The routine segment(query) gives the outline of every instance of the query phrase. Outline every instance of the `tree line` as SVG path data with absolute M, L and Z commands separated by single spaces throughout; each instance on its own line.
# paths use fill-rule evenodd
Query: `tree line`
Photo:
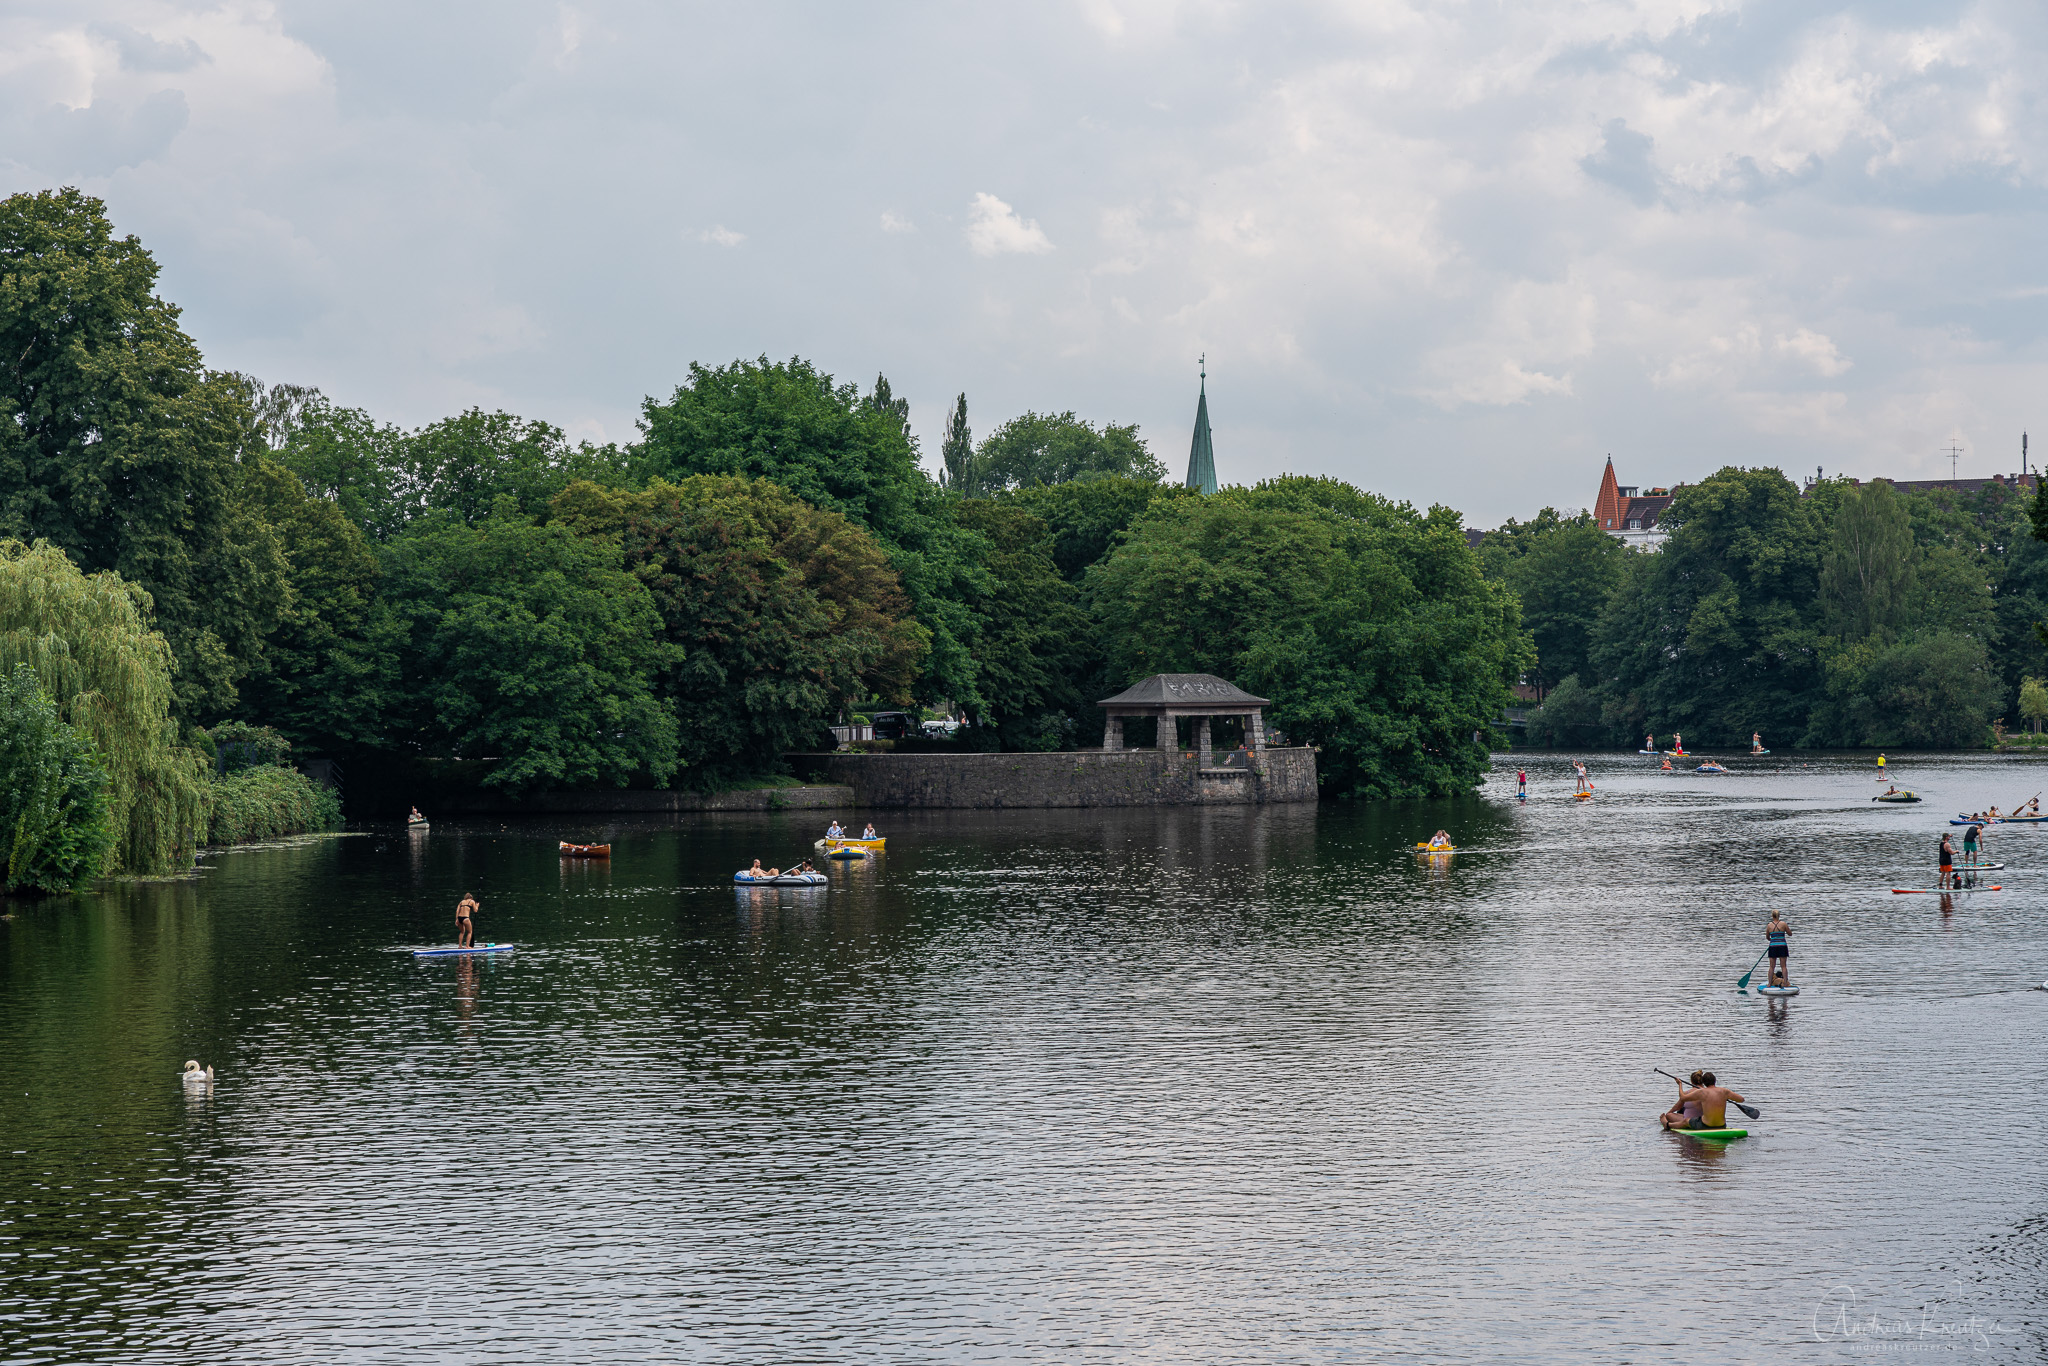
M 1488 573 L 1516 592 L 1538 653 L 1528 679 L 1548 693 L 1528 721 L 1529 740 L 1543 745 L 1620 746 L 1653 734 L 1683 733 L 1689 745 L 1745 746 L 1756 732 L 1772 747 L 1969 747 L 1987 743 L 1994 720 L 2048 714 L 2048 654 L 2040 624 L 2048 615 L 2048 502 L 1992 481 L 1977 491 L 1900 491 L 1888 483 L 1832 479 L 1796 486 L 1778 470 L 1729 468 L 1681 489 L 1658 525 L 1670 538 L 1656 553 L 1633 553 L 1584 515 L 1563 518 L 1552 509 L 1485 535 L 1480 552 Z
M 630 784 L 715 788 L 781 771 L 788 753 L 832 744 L 828 727 L 858 705 L 944 706 L 969 718 L 957 743 L 984 749 L 1052 749 L 1100 744 L 1099 699 L 1154 671 L 1215 672 L 1273 700 L 1272 723 L 1321 751 L 1326 795 L 1372 797 L 1469 791 L 1487 765 L 1486 740 L 1531 652 L 1512 591 L 1482 570 L 1450 509 L 1419 511 L 1333 480 L 1286 477 L 1204 498 L 1170 482 L 1135 427 L 1033 411 L 974 441 L 962 394 L 948 420 L 936 477 L 926 475 L 906 404 L 881 376 L 863 390 L 798 359 L 691 366 L 672 392 L 643 401 L 637 441 L 574 444 L 548 422 L 475 409 L 408 431 L 307 388 L 211 370 L 156 287 L 157 263 L 135 237 L 117 235 L 100 202 L 69 188 L 0 200 L 0 433 L 0 671 L 24 667 L 110 779 L 111 867 L 155 871 L 186 859 L 205 810 L 209 739 L 224 723 L 274 732 L 295 754 L 506 790 Z M 84 761 L 46 742 L 58 781 Z

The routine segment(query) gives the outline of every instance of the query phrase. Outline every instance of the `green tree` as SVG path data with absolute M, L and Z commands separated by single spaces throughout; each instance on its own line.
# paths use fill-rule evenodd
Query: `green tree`
M 237 716 L 277 727 L 295 744 L 319 755 L 378 749 L 383 744 L 386 711 L 394 702 L 397 662 L 388 636 L 390 619 L 375 612 L 379 578 L 378 560 L 364 535 L 336 501 L 308 495 L 295 474 L 266 456 L 244 462 L 238 497 L 277 534 L 287 562 L 291 594 L 278 626 L 267 642 L 262 667 L 243 681 Z
M 1134 425 L 1106 424 L 1099 429 L 1069 411 L 1055 415 L 1028 412 L 1001 425 L 982 443 L 976 456 L 975 472 L 982 491 L 1060 484 L 1079 479 L 1119 477 L 1158 482 L 1165 477 L 1165 468 L 1149 451 Z
M 1590 653 L 1605 708 L 1634 735 L 1644 727 L 1680 731 L 1699 744 L 1744 744 L 1752 731 L 1802 734 L 1825 690 L 1819 623 L 1819 563 L 1823 529 L 1795 486 L 1777 470 L 1726 468 L 1698 484 L 1681 487 L 1659 525 L 1672 533 L 1658 553 L 1637 558 L 1604 611 Z
M 987 544 L 957 524 L 950 499 L 924 474 L 896 400 L 864 399 L 853 385 L 841 386 L 800 358 L 773 364 L 764 357 L 712 369 L 693 363 L 688 378 L 665 403 L 649 398 L 643 406 L 643 441 L 633 454 L 636 473 L 676 481 L 693 474 L 719 474 L 769 480 L 812 506 L 841 513 L 883 543 L 921 622 L 933 639 L 916 695 L 971 703 L 977 696 L 977 670 L 972 647 L 979 626 L 967 602 L 986 589 L 981 564 Z
M 578 481 L 554 500 L 553 517 L 582 535 L 608 538 L 622 548 L 625 563 L 649 590 L 674 653 L 659 678 L 658 693 L 674 704 L 689 781 L 706 787 L 780 770 L 784 753 L 816 744 L 838 710 L 862 695 L 907 702 L 930 636 L 910 616 L 910 605 L 882 546 L 844 516 L 809 506 L 768 481 L 695 475 L 674 484 L 656 478 L 645 490 L 627 492 Z
M 941 446 L 941 485 L 953 494 L 969 497 L 978 496 L 981 491 L 974 477 L 974 453 L 971 429 L 969 425 L 966 394 L 962 392 L 958 397 L 954 408 L 948 419 Z
M 421 754 L 484 761 L 484 785 L 518 793 L 546 786 L 623 785 L 642 772 L 665 784 L 678 765 L 674 714 L 654 694 L 654 680 L 673 654 L 661 638 L 661 621 L 646 587 L 624 568 L 617 542 L 580 536 L 567 525 L 537 525 L 520 513 L 508 495 L 489 518 L 474 528 L 455 520 L 429 521 L 385 546 L 382 556 L 383 596 L 400 671 L 386 739 Z
M 1906 620 L 1919 552 L 1914 540 L 1910 511 L 1887 482 L 1880 481 L 1842 490 L 1820 576 L 1819 585 L 1829 630 L 1843 640 L 1859 640 L 1875 635 L 1894 639 Z
M 991 544 L 987 580 L 992 588 L 973 603 L 982 624 L 975 646 L 981 669 L 980 697 L 970 709 L 978 737 L 992 734 L 1005 750 L 1059 749 L 1073 744 L 1083 707 L 1098 698 L 1083 696 L 1083 688 L 1102 675 L 1103 655 L 1077 603 L 1077 591 L 1055 565 L 1051 532 L 1045 522 L 1009 500 L 974 500 L 961 504 L 961 521 Z
M 10 673 L 0 674 L 0 773 L 7 777 L 0 785 L 0 891 L 56 892 L 80 888 L 106 869 L 116 843 L 108 812 L 108 776 L 86 733 L 64 723 L 31 667 L 17 663 Z
M 2038 735 L 2041 731 L 2043 718 L 2048 718 L 2048 689 L 2039 677 L 2027 676 L 2021 685 L 2018 701 L 2018 708 L 2021 715 L 2032 724 L 2034 733 Z
M 1894 747 L 1964 748 L 1982 746 L 1990 723 L 2001 708 L 2005 693 L 1991 666 L 1989 653 L 1981 639 L 1937 631 L 1890 647 L 1872 659 L 1861 680 L 1859 711 L 1864 744 Z
M 0 353 L 14 359 L 0 374 L 0 536 L 49 540 L 86 571 L 110 570 L 149 591 L 156 624 L 177 657 L 175 702 L 179 716 L 196 723 L 233 706 L 236 678 L 257 660 L 286 598 L 284 558 L 269 530 L 237 506 L 233 495 L 238 454 L 251 418 L 238 380 L 205 372 L 197 346 L 177 327 L 178 310 L 153 294 L 157 263 L 133 236 L 116 239 L 101 202 L 74 189 L 12 195 L 0 203 Z
M 1538 656 L 1530 680 L 1547 690 L 1573 675 L 1590 675 L 1589 659 L 1594 632 L 1605 606 L 1623 576 L 1629 551 L 1619 539 L 1600 529 L 1589 513 L 1563 518 L 1547 507 L 1528 527 L 1509 522 L 1500 530 L 1487 533 L 1481 549 L 1481 562 L 1514 591 L 1521 603 L 1522 621 L 1532 635 Z
M 1082 583 L 1088 569 L 1105 559 L 1123 532 L 1157 500 L 1198 496 L 1184 486 L 1128 477 L 1111 476 L 1053 485 L 1034 485 L 1019 489 L 1007 496 L 1019 507 L 1043 521 L 1053 534 L 1053 561 L 1069 582 Z
M 1605 737 L 1607 728 L 1601 700 L 1573 674 L 1565 677 L 1552 688 L 1541 705 L 1528 713 L 1525 735 L 1529 744 L 1547 748 L 1580 747 L 1599 744 Z
M 544 516 L 551 499 L 578 477 L 611 484 L 624 477 L 623 458 L 612 448 L 572 447 L 559 429 L 540 421 L 473 408 L 458 416 L 428 425 L 404 441 L 405 489 L 418 513 L 444 510 L 473 526 L 491 515 L 499 497 L 511 496 L 521 513 L 537 518 Z
M 10 674 L 20 665 L 31 667 L 65 723 L 87 733 L 110 778 L 108 820 L 117 840 L 113 871 L 155 876 L 188 869 L 208 811 L 207 762 L 199 753 L 177 742 L 178 727 L 171 718 L 173 659 L 163 635 L 148 629 L 149 595 L 109 571 L 85 575 L 56 547 L 0 541 L 0 672 Z
M 1490 762 L 1482 737 L 1500 719 L 1509 684 L 1531 660 L 1513 594 L 1484 577 L 1454 513 L 1439 507 L 1424 515 L 1330 479 L 1282 478 L 1251 489 L 1157 503 L 1139 518 L 1091 582 L 1117 672 L 1126 681 L 1157 671 L 1212 672 L 1273 700 L 1272 717 L 1288 733 L 1321 747 L 1322 780 L 1331 794 L 1367 797 L 1439 794 L 1470 790 Z
M 310 495 L 332 502 L 371 541 L 384 541 L 402 532 L 410 512 L 404 493 L 409 456 L 407 435 L 395 425 L 378 423 L 362 410 L 337 407 L 318 395 L 304 403 L 277 453 L 277 462 L 295 474 Z

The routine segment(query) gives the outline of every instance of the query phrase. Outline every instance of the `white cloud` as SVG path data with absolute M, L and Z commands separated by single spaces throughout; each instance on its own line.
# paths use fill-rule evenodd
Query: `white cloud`
M 970 207 L 966 236 L 972 250 L 980 256 L 993 256 L 1006 253 L 1039 254 L 1054 251 L 1054 246 L 1035 220 L 1023 220 L 1009 204 L 989 193 L 976 193 Z
M 709 244 L 729 248 L 738 246 L 746 240 L 745 234 L 729 229 L 721 224 L 717 224 L 698 233 L 699 240 Z
M 916 224 L 908 218 L 886 211 L 880 215 L 879 225 L 883 232 L 894 234 L 911 234 L 917 231 Z
M 1802 327 L 1790 336 L 1779 337 L 1776 344 L 1777 349 L 1804 362 L 1820 375 L 1831 378 L 1839 376 L 1852 368 L 1853 362 L 1841 356 L 1832 339 Z

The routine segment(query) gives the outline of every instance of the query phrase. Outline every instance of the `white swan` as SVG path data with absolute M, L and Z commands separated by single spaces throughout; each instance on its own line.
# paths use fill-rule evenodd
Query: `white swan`
M 210 1066 L 202 1069 L 196 1060 L 188 1060 L 182 1074 L 182 1081 L 189 1085 L 211 1085 L 215 1079 L 214 1069 Z

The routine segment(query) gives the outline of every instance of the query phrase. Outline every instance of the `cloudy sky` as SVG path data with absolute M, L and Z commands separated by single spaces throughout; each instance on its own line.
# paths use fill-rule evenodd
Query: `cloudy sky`
M 1186 462 L 1199 355 L 1207 352 L 1219 476 L 1233 483 L 1286 471 L 1331 474 L 1416 503 L 1448 502 L 1477 524 L 1590 501 L 1608 452 L 1625 483 L 1676 483 L 1731 463 L 1902 477 L 1944 475 L 1955 442 L 1964 474 L 2017 469 L 2021 429 L 2045 429 L 2048 131 L 2042 95 L 2048 8 L 2037 3 L 1547 0 L 1251 4 L 1204 0 L 1048 0 L 1023 6 L 250 0 L 219 5 L 117 0 L 15 0 L 0 13 L 0 190 L 83 185 L 162 262 L 161 285 L 214 365 L 304 384 L 408 426 L 479 404 L 543 418 L 591 439 L 631 439 L 641 397 L 670 392 L 692 360 L 802 355 L 847 380 L 889 375 L 934 458 L 944 409 L 964 389 L 977 434 L 1029 407 L 1134 422 L 1176 473 Z

